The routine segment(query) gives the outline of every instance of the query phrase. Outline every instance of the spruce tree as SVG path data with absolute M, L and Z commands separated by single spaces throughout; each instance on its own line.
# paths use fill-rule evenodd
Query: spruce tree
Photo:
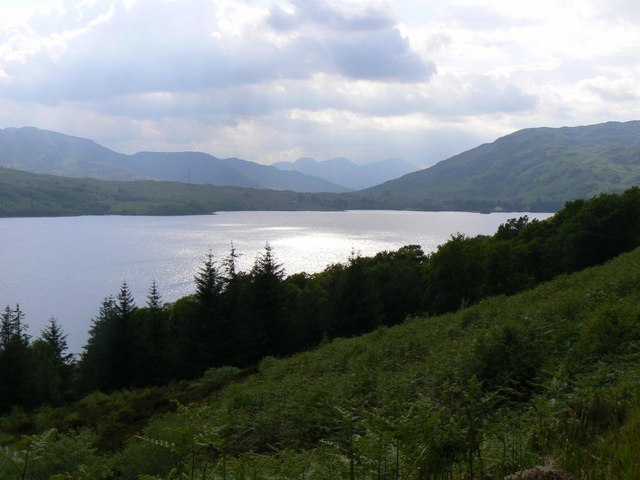
M 73 354 L 67 352 L 67 336 L 55 318 L 51 317 L 46 327 L 42 330 L 39 338 L 35 340 L 32 346 L 34 374 L 34 386 L 39 403 L 47 403 L 60 406 L 71 393 L 71 388 L 73 361 Z
M 131 387 L 132 373 L 134 360 L 135 334 L 133 327 L 133 318 L 136 308 L 135 303 L 127 282 L 124 281 L 115 299 L 111 296 L 105 298 L 100 308 L 99 315 L 94 321 L 89 333 L 89 337 L 80 365 L 85 387 L 88 391 L 97 389 L 109 391 Z
M 157 285 L 154 279 L 150 288 L 149 292 L 147 296 L 147 307 L 152 311 L 157 312 L 162 309 L 162 298 L 158 290 Z
M 80 361 L 80 370 L 84 391 L 89 392 L 95 390 L 112 390 L 115 385 L 113 366 L 114 354 L 117 347 L 116 332 L 116 320 L 117 312 L 115 299 L 112 295 L 104 299 L 100 306 L 98 316 L 92 320 L 92 324 L 89 331 L 89 337 Z
M 141 343 L 138 348 L 138 363 L 140 367 L 137 384 L 160 384 L 168 379 L 168 366 L 171 355 L 170 349 L 168 315 L 155 281 L 154 280 L 148 292 L 146 308 L 142 311 L 139 337 Z
M 32 406 L 34 400 L 31 389 L 31 376 L 29 342 L 29 337 L 26 332 L 26 326 L 24 322 L 24 315 L 18 304 L 14 309 L 7 306 L 0 318 L 0 413 L 5 412 L 13 406 Z
M 196 295 L 203 308 L 206 310 L 212 308 L 222 289 L 222 279 L 218 271 L 214 261 L 212 252 L 210 251 L 206 256 L 204 263 L 194 278 L 196 285 Z
M 244 347 L 240 334 L 240 327 L 246 309 L 242 297 L 243 282 L 246 278 L 246 274 L 238 272 L 236 262 L 240 255 L 236 251 L 232 242 L 229 253 L 222 263 L 223 289 L 220 297 L 218 318 L 215 329 L 215 340 L 214 344 L 215 356 L 213 365 L 220 366 L 238 363 L 238 354 Z
M 131 386 L 132 376 L 131 374 L 134 367 L 134 362 L 135 344 L 138 339 L 135 338 L 133 323 L 133 314 L 136 308 L 132 293 L 126 281 L 123 281 L 119 292 L 116 298 L 116 317 L 117 321 L 116 334 L 114 362 L 115 389 L 127 388 Z
M 283 352 L 282 331 L 283 323 L 282 319 L 285 296 L 283 283 L 284 271 L 281 265 L 276 262 L 270 244 L 266 243 L 263 254 L 257 257 L 251 272 L 250 301 L 251 311 L 244 334 L 253 343 L 252 350 L 254 362 L 266 355 L 278 355 Z

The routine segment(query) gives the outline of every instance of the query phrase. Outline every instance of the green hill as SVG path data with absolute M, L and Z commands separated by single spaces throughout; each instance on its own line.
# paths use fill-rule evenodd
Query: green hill
M 555 280 L 532 291 L 509 298 L 495 297 L 452 315 L 419 318 L 357 338 L 337 340 L 314 351 L 282 360 L 266 359 L 260 365 L 258 374 L 229 385 L 204 403 L 152 421 L 140 438 L 129 443 L 123 455 L 132 465 L 136 459 L 152 470 L 160 452 L 178 454 L 179 433 L 188 433 L 203 442 L 196 455 L 200 470 L 208 460 L 220 471 L 224 459 L 228 477 L 255 470 L 261 477 L 302 478 L 457 478 L 465 472 L 469 478 L 497 478 L 553 460 L 577 478 L 635 478 L 640 462 L 637 440 L 640 429 L 640 326 L 638 322 L 640 294 L 640 251 L 634 251 L 606 265 Z M 161 439 L 175 446 L 162 449 L 147 440 Z M 208 458 L 206 444 L 217 453 Z
M 366 201 L 329 193 L 302 193 L 286 191 L 190 184 L 164 181 L 105 181 L 88 178 L 70 178 L 24 172 L 0 167 L 0 217 L 36 216 L 89 215 L 167 215 L 208 214 L 216 211 L 235 210 L 341 210 L 347 208 L 367 208 Z
M 237 159 L 220 160 L 202 153 L 142 153 L 130 156 L 117 154 L 90 141 L 34 129 L 6 129 L 0 132 L 0 164 L 15 169 L 53 172 L 60 175 L 80 175 L 107 178 L 154 178 L 188 183 L 153 182 L 101 183 L 86 179 L 73 180 L 23 174 L 3 169 L 0 178 L 0 215 L 139 214 L 182 214 L 209 213 L 216 210 L 304 210 L 393 209 L 485 211 L 500 209 L 508 211 L 557 211 L 568 201 L 578 198 L 589 198 L 599 193 L 621 192 L 640 183 L 640 121 L 621 123 L 613 122 L 582 127 L 540 128 L 522 130 L 455 156 L 431 167 L 362 191 L 346 193 L 295 193 L 289 190 L 317 191 L 333 189 L 325 180 Z M 227 183 L 245 188 L 222 187 L 213 188 L 209 185 L 190 185 L 196 183 Z M 8 142 L 1 138 L 11 134 L 21 140 Z M 280 191 L 257 191 L 266 187 Z
M 432 167 L 413 173 L 358 193 L 363 198 L 381 201 L 404 208 L 429 209 L 489 210 L 499 207 L 512 211 L 557 211 L 566 201 L 578 198 L 588 198 L 601 192 L 619 192 L 640 183 L 640 120 L 623 123 L 612 122 L 590 126 L 554 128 L 535 128 L 518 131 L 488 144 L 482 145 L 438 163 Z
M 351 339 L 337 339 L 312 351 L 281 360 L 265 358 L 254 373 L 227 367 L 211 370 L 198 382 L 156 389 L 93 395 L 61 410 L 44 409 L 29 416 L 18 411 L 0 421 L 5 443 L 18 431 L 58 428 L 34 437 L 25 437 L 4 451 L 0 464 L 1 478 L 47 478 L 54 472 L 70 472 L 66 478 L 182 478 L 429 479 L 452 478 L 499 479 L 533 466 L 552 464 L 578 478 L 635 479 L 640 465 L 640 451 L 636 448 L 640 432 L 640 249 L 602 265 L 559 278 L 513 297 L 497 296 L 450 315 L 411 318 L 403 324 Z M 32 454 L 27 476 L 16 476 L 24 466 L 27 447 Z M 160 411 L 140 432 L 141 417 Z M 129 438 L 118 451 L 108 438 Z

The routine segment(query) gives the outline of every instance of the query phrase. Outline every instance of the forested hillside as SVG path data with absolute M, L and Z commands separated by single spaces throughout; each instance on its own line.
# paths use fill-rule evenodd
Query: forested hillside
M 179 215 L 208 214 L 218 211 L 241 210 L 339 210 L 347 208 L 368 208 L 369 202 L 329 193 L 298 193 L 291 191 L 282 191 L 206 185 L 194 185 L 176 182 L 146 181 L 104 181 L 88 178 L 80 179 L 38 174 L 0 168 L 0 217 L 86 215 Z
M 501 226 L 495 235 L 470 238 L 457 235 L 428 257 L 416 245 L 366 258 L 356 256 L 315 275 L 298 274 L 285 278 L 269 245 L 248 273 L 235 271 L 235 250 L 222 260 L 207 255 L 195 278 L 195 293 L 167 306 L 153 284 L 144 306 L 137 306 L 125 282 L 118 293 L 105 299 L 94 321 L 83 356 L 75 363 L 66 353 L 63 333 L 54 319 L 34 342 L 28 337 L 20 307 L 6 307 L 0 321 L 0 378 L 3 418 L 0 422 L 0 442 L 8 446 L 0 460 L 2 478 L 43 478 L 68 472 L 75 478 L 135 478 L 142 473 L 165 478 L 299 477 L 304 478 L 459 478 L 497 478 L 552 459 L 578 478 L 632 478 L 640 462 L 635 444 L 640 423 L 639 354 L 640 254 L 637 250 L 601 267 L 566 276 L 640 246 L 640 189 L 572 202 L 548 221 L 514 219 Z M 187 385 L 169 382 L 200 378 Z
M 433 166 L 358 192 L 338 193 L 293 193 L 298 192 L 343 192 L 347 190 L 319 178 L 232 158 L 222 160 L 197 152 L 165 153 L 141 153 L 130 156 L 117 154 L 90 141 L 27 128 L 20 143 L 3 145 L 2 138 L 17 129 L 0 131 L 0 165 L 52 173 L 79 176 L 125 179 L 146 178 L 174 181 L 102 182 L 85 178 L 73 180 L 59 177 L 30 175 L 6 169 L 0 169 L 0 216 L 76 215 L 81 214 L 200 214 L 220 210 L 302 210 L 391 209 L 477 211 L 557 211 L 568 201 L 578 198 L 586 199 L 601 193 L 619 193 L 640 183 L 640 121 L 574 127 L 524 129 L 442 161 Z M 326 165 L 308 159 L 300 162 L 300 166 L 327 176 L 345 177 L 345 161 L 336 160 Z M 376 166 L 358 167 L 352 164 L 349 170 L 354 180 L 366 178 Z M 193 183 L 237 186 L 213 188 L 209 185 L 189 185 Z
M 500 208 L 510 211 L 557 211 L 567 201 L 578 198 L 588 198 L 603 192 L 620 192 L 640 183 L 640 121 L 614 122 L 578 127 L 524 129 L 444 160 L 431 167 L 358 193 L 361 197 L 373 200 L 384 200 L 390 206 L 419 209 L 488 210 Z

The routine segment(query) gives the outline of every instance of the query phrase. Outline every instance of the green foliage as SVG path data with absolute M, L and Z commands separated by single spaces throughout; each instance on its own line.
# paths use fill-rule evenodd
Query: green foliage
M 9 448 L 0 446 L 0 476 L 7 480 L 49 480 L 53 478 L 103 479 L 110 475 L 110 470 L 104 460 L 97 454 L 93 445 L 95 436 L 85 431 L 70 435 L 59 433 L 55 428 L 38 435 L 23 437 L 18 446 Z
M 26 326 L 24 322 L 24 315 L 19 306 L 12 308 L 7 306 L 0 317 L 0 413 L 4 413 L 15 405 L 31 406 L 33 402 L 30 391 L 31 365 L 31 359 L 29 353 L 29 337 L 26 332 Z
M 537 339 L 540 333 L 521 323 L 516 325 L 504 324 L 496 327 L 488 332 L 475 344 L 474 353 L 475 359 L 472 364 L 472 371 L 488 391 L 499 392 L 503 398 L 525 400 L 529 398 L 537 375 L 546 355 Z
M 32 369 L 34 395 L 37 401 L 54 405 L 60 405 L 71 397 L 73 390 L 73 355 L 67 352 L 67 346 L 66 337 L 56 319 L 52 317 L 47 326 L 43 329 L 39 338 L 34 341 L 31 347 L 31 354 L 33 358 L 33 371 Z

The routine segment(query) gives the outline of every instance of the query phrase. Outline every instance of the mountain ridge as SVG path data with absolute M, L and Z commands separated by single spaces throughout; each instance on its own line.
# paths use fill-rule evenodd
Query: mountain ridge
M 428 168 L 411 173 L 361 191 L 346 193 L 347 189 L 295 171 L 287 171 L 238 159 L 220 159 L 201 152 L 142 152 L 129 156 L 116 153 L 89 140 L 31 128 L 0 130 L 0 166 L 10 164 L 15 170 L 15 159 L 20 151 L 28 152 L 32 171 L 53 164 L 62 170 L 82 167 L 89 177 L 127 174 L 129 179 L 147 179 L 164 175 L 163 180 L 206 184 L 211 176 L 230 176 L 237 187 L 319 193 L 315 188 L 321 182 L 323 192 L 332 192 L 325 186 L 334 185 L 334 197 L 319 204 L 324 209 L 381 209 L 398 210 L 513 211 L 550 212 L 559 210 L 567 201 L 590 198 L 601 193 L 615 193 L 640 184 L 640 120 L 558 128 L 540 127 L 520 130 L 444 160 Z M 288 199 L 283 205 L 282 198 L 276 202 L 268 201 L 264 206 L 284 205 L 286 209 L 299 209 L 308 204 L 307 200 Z M 2 137 L 19 131 L 24 132 L 22 142 L 11 144 L 2 141 Z M 320 162 L 304 157 L 297 162 L 309 166 L 318 166 Z M 328 164 L 347 166 L 354 163 L 339 157 Z M 44 137 L 42 142 L 30 142 L 34 135 Z M 82 155 L 87 150 L 94 153 L 89 159 Z M 133 168 L 129 158 L 135 158 L 137 167 Z M 264 195 L 253 195 L 254 199 L 263 199 Z M 241 207 L 247 202 L 234 202 Z M 260 206 L 252 204 L 250 210 Z
M 186 183 L 296 191 L 301 192 L 346 192 L 351 190 L 322 179 L 300 173 L 284 172 L 274 167 L 234 158 L 222 159 L 203 152 L 141 152 L 131 155 L 115 152 L 89 139 L 31 127 L 11 127 L 0 131 L 0 166 L 11 169 L 76 178 L 86 177 L 104 180 L 153 180 L 180 181 Z
M 619 192 L 640 183 L 640 121 L 610 122 L 588 126 L 555 128 L 543 127 L 520 130 L 449 158 L 430 167 L 368 189 L 355 194 L 370 199 L 385 199 L 392 204 L 401 204 L 409 208 L 419 208 L 423 205 L 437 204 L 443 207 L 458 207 L 475 203 L 491 208 L 536 210 L 538 206 L 552 206 L 555 211 L 565 202 L 577 198 L 586 198 L 605 192 Z

